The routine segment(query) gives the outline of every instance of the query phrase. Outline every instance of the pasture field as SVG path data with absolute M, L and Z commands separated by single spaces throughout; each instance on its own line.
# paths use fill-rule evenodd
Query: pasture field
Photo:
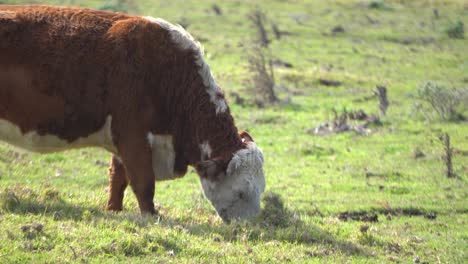
M 223 223 L 203 195 L 196 174 L 192 169 L 183 179 L 157 183 L 155 200 L 161 213 L 160 217 L 141 216 L 133 193 L 127 189 L 123 213 L 105 212 L 108 152 L 98 149 L 82 149 L 40 156 L 0 142 L 0 263 L 261 263 L 468 263 L 468 102 L 466 93 L 468 88 L 468 38 L 450 38 L 446 30 L 461 24 L 468 27 L 468 2 L 461 0 L 389 0 L 385 1 L 345 0 L 264 0 L 202 1 L 198 0 L 110 1 L 0 1 L 0 3 L 44 3 L 119 10 L 134 14 L 149 15 L 184 25 L 204 46 L 207 60 L 217 81 L 225 92 L 238 127 L 249 131 L 264 152 L 267 193 L 264 197 L 262 216 L 247 222 Z M 279 102 L 262 107 L 254 103 L 245 81 L 248 76 L 246 52 L 257 35 L 247 15 L 257 8 L 265 12 L 271 55 L 274 60 L 290 63 L 287 67 L 275 62 L 274 71 Z M 364 135 L 350 132 L 319 136 L 312 133 L 316 127 L 333 118 L 333 112 L 362 110 L 368 114 L 379 114 L 378 98 L 372 96 L 377 85 L 387 87 L 389 105 L 386 115 Z M 418 99 L 418 92 L 427 82 L 463 91 L 456 120 L 444 121 L 433 110 Z M 454 178 L 446 177 L 445 152 L 439 136 L 447 132 L 451 139 Z M 271 28 L 271 22 L 287 34 L 276 40 Z M 341 82 L 337 86 L 324 85 L 319 79 Z M 351 125 L 361 121 L 347 120 Z M 235 100 L 236 94 L 245 100 Z

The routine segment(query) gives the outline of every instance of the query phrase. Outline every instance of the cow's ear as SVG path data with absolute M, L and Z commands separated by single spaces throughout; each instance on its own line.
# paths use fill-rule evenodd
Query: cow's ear
M 200 177 L 208 179 L 214 181 L 218 180 L 224 176 L 227 168 L 227 162 L 222 159 L 218 159 L 214 158 L 216 159 L 205 160 L 200 162 L 195 165 L 195 168 Z
M 254 142 L 254 141 L 251 135 L 245 131 L 241 130 L 239 133 L 239 135 L 244 143 L 250 142 Z

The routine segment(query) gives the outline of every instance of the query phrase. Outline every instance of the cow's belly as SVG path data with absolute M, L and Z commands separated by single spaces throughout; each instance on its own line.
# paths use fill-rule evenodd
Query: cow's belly
M 54 135 L 49 134 L 43 135 L 38 134 L 36 131 L 29 131 L 23 134 L 20 128 L 15 124 L 3 119 L 0 119 L 0 140 L 4 141 L 15 146 L 39 153 L 46 153 L 62 151 L 73 148 L 92 147 L 102 147 L 112 152 L 116 153 L 116 149 L 112 141 L 111 128 L 112 117 L 108 116 L 105 123 L 101 129 L 91 134 L 79 138 L 71 142 L 69 142 Z
M 169 180 L 181 177 L 183 177 L 183 174 L 179 174 L 175 172 L 174 168 L 175 162 L 175 153 L 174 149 L 172 136 L 168 135 L 156 135 L 151 133 L 147 133 L 147 139 L 152 151 L 152 165 L 153 171 L 156 181 L 160 181 Z

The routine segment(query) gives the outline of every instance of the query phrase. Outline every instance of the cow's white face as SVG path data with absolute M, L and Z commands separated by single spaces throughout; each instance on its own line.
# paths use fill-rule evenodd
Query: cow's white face
M 211 167 L 204 171 L 206 176 L 215 172 L 214 177 L 200 177 L 202 187 L 205 195 L 215 208 L 221 218 L 227 223 L 231 220 L 244 219 L 257 215 L 261 211 L 260 202 L 261 194 L 265 188 L 265 181 L 263 169 L 263 154 L 253 141 L 247 142 L 247 148 L 237 151 L 227 165 L 227 168 L 219 170 L 222 165 L 222 161 L 210 160 L 205 163 L 211 163 Z

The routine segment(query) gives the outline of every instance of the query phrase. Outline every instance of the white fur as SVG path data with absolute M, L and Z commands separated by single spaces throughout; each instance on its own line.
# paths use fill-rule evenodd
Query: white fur
M 201 156 L 201 160 L 203 160 L 210 159 L 211 157 L 212 150 L 210 146 L 208 141 L 206 141 L 199 145 L 200 147 Z
M 236 152 L 230 162 L 226 171 L 226 175 L 219 176 L 217 181 L 211 181 L 207 179 L 201 178 L 201 182 L 205 195 L 211 202 L 219 214 L 224 220 L 235 219 L 241 219 L 253 216 L 260 212 L 260 197 L 265 188 L 265 181 L 263 169 L 264 158 L 261 151 L 254 142 L 249 142 L 246 148 Z
M 239 150 L 235 153 L 228 166 L 227 171 L 228 176 L 236 171 L 237 171 L 243 167 L 247 168 L 253 171 L 258 171 L 262 170 L 264 160 L 262 152 L 256 145 L 254 142 L 250 142 L 247 144 L 247 148 Z
M 10 144 L 32 151 L 42 153 L 48 153 L 66 150 L 68 149 L 86 147 L 102 147 L 112 152 L 117 153 L 116 148 L 112 140 L 111 128 L 112 118 L 111 116 L 107 116 L 106 121 L 102 128 L 86 137 L 82 137 L 72 142 L 69 142 L 54 135 L 40 135 L 35 131 L 30 131 L 24 134 L 23 134 L 18 126 L 6 120 L 0 119 L 0 139 Z
M 148 142 L 152 150 L 152 165 L 154 174 L 157 181 L 167 180 L 176 178 L 181 176 L 175 174 L 174 169 L 175 157 L 175 153 L 173 145 L 172 136 L 168 135 L 155 135 L 149 132 L 147 135 Z
M 143 17 L 153 23 L 156 23 L 169 32 L 173 42 L 177 44 L 180 49 L 185 50 L 190 49 L 196 52 L 195 62 L 199 67 L 198 71 L 202 78 L 208 94 L 209 94 L 211 102 L 216 105 L 216 113 L 224 113 L 227 109 L 227 105 L 224 99 L 218 98 L 217 93 L 221 92 L 215 82 L 213 77 L 209 65 L 205 61 L 203 57 L 203 48 L 200 43 L 193 38 L 190 34 L 179 25 L 174 25 L 160 18 L 155 18 L 148 16 Z

